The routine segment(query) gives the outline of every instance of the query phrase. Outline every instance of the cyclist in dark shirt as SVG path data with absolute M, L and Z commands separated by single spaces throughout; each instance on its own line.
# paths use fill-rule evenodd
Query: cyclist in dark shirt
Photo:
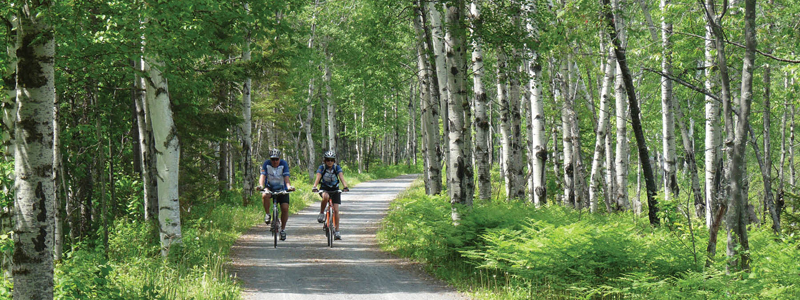
M 275 148 L 270 151 L 270 159 L 265 161 L 261 167 L 261 175 L 259 181 L 259 185 L 256 189 L 266 189 L 272 192 L 289 191 L 293 191 L 294 189 L 290 182 L 290 170 L 287 162 L 280 158 L 281 152 Z M 286 240 L 285 226 L 288 220 L 289 194 L 275 195 L 277 201 L 280 205 L 281 213 L 281 217 L 280 240 Z M 264 219 L 266 224 L 270 224 L 271 220 L 270 209 L 271 211 L 271 198 L 273 195 L 269 193 L 262 193 L 262 202 L 266 215 Z
M 312 188 L 312 192 L 319 192 L 322 198 L 320 212 L 317 221 L 320 223 L 324 222 L 324 210 L 329 198 L 333 201 L 333 212 L 335 216 L 335 229 L 334 238 L 338 240 L 342 238 L 339 232 L 339 206 L 341 203 L 341 194 L 330 192 L 339 190 L 339 183 L 341 182 L 343 187 L 343 191 L 349 191 L 343 175 L 343 171 L 341 167 L 335 163 L 336 157 L 334 151 L 328 151 L 324 153 L 324 164 L 317 169 L 314 183 Z M 316 188 L 320 183 L 320 191 Z

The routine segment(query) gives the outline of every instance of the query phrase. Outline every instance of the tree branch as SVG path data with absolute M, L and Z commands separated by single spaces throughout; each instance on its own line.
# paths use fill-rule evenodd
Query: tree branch
M 717 101 L 720 101 L 719 97 L 718 97 L 711 92 L 687 82 L 685 80 L 669 75 L 663 73 L 657 70 L 652 69 L 648 68 L 642 68 L 645 70 L 659 75 L 665 77 L 678 83 L 686 87 L 703 94 L 712 98 Z

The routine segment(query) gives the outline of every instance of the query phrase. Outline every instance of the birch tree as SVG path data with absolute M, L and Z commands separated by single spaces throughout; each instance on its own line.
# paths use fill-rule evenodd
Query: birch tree
M 167 82 L 160 70 L 163 65 L 158 59 L 150 55 L 145 60 L 148 73 L 147 100 L 148 112 L 151 116 L 154 138 L 156 147 L 158 182 L 158 198 L 161 253 L 163 257 L 167 257 L 172 246 L 182 244 L 179 195 L 179 170 L 180 148 L 177 129 L 173 119 Z
M 429 47 L 428 51 L 432 51 L 434 61 L 432 70 L 436 73 L 431 75 L 436 79 L 431 81 L 431 87 L 439 88 L 431 92 L 432 98 L 431 98 L 438 107 L 434 114 L 437 118 L 441 117 L 443 134 L 442 148 L 450 144 L 449 135 L 445 132 L 449 132 L 449 110 L 447 108 L 451 91 L 447 80 L 448 76 L 447 65 L 445 54 L 446 49 L 445 44 L 445 35 L 440 11 L 437 5 L 442 3 L 436 0 L 426 2 L 430 25 L 430 34 Z M 450 162 L 450 155 L 441 154 L 445 159 L 444 163 L 449 166 Z
M 453 206 L 452 211 L 452 218 L 454 222 L 460 219 L 460 215 L 457 210 L 457 204 L 471 206 L 472 202 L 473 192 L 470 188 L 473 180 L 470 158 L 469 144 L 471 129 L 469 119 L 464 116 L 469 114 L 470 105 L 466 95 L 464 83 L 466 75 L 466 66 L 464 58 L 466 52 L 465 41 L 464 11 L 465 7 L 463 0 L 456 0 L 455 5 L 447 7 L 447 26 L 446 41 L 449 46 L 447 50 L 447 66 L 450 71 L 447 75 L 448 87 L 451 96 L 448 100 L 449 138 L 449 153 L 450 159 L 447 171 L 450 175 L 449 180 L 448 192 Z
M 662 71 L 666 76 L 662 77 L 661 82 L 662 118 L 662 132 L 663 142 L 664 164 L 663 166 L 665 190 L 665 201 L 669 201 L 673 196 L 677 196 L 679 192 L 676 173 L 675 132 L 675 128 L 673 94 L 673 84 L 670 78 L 672 74 L 672 50 L 671 39 L 673 24 L 667 21 L 667 11 L 670 0 L 661 0 L 660 5 L 662 12 Z
M 548 156 L 544 112 L 544 106 L 542 92 L 542 68 L 540 64 L 538 54 L 534 51 L 532 46 L 528 46 L 530 59 L 527 67 L 529 81 L 531 114 L 529 117 L 531 121 L 531 131 L 532 151 L 529 158 L 532 162 L 532 170 L 530 170 L 532 178 L 531 195 L 533 203 L 538 206 L 546 204 L 546 198 L 547 194 L 546 185 L 546 161 Z M 538 29 L 534 24 L 532 20 L 535 10 L 535 6 L 526 3 L 524 9 L 527 12 L 526 17 L 526 31 L 532 37 L 538 37 Z
M 476 106 L 476 113 L 474 122 L 476 131 L 475 159 L 478 165 L 478 181 L 479 199 L 483 200 L 487 200 L 491 199 L 491 178 L 490 154 L 488 138 L 489 132 L 489 123 L 486 110 L 488 99 L 483 87 L 483 61 L 482 40 L 479 33 L 482 22 L 480 18 L 480 12 L 481 4 L 479 0 L 475 0 L 470 3 L 470 16 L 473 51 L 472 52 L 473 80 L 474 102 Z
M 315 171 L 316 167 L 315 160 L 316 152 L 312 132 L 314 116 L 313 109 L 314 87 L 314 81 L 317 76 L 310 76 L 308 87 L 307 106 L 307 110 L 304 129 L 305 129 L 307 148 L 307 156 L 309 181 L 313 181 L 315 176 Z M 319 4 L 319 0 L 315 0 L 311 21 L 311 33 L 307 45 L 309 50 L 314 50 L 314 41 L 316 30 L 316 15 Z M 359 173 L 361 173 L 362 167 L 360 154 L 358 158 L 359 164 Z M 314 62 L 310 58 L 309 62 L 309 66 L 314 67 Z M 357 142 L 356 147 L 357 151 L 361 150 Z
M 328 142 L 329 150 L 334 151 L 338 150 L 337 149 L 336 135 L 337 133 L 335 111 L 335 100 L 334 100 L 331 88 L 331 82 L 332 74 L 330 68 L 332 63 L 331 54 L 328 48 L 327 42 L 324 48 L 326 57 L 324 69 L 324 78 L 326 93 L 327 104 L 328 134 Z
M 617 62 L 616 54 L 614 54 L 616 71 L 615 86 L 615 98 L 616 150 L 615 148 L 616 194 L 614 197 L 617 208 L 623 210 L 630 209 L 628 194 L 629 149 L 628 144 L 627 133 L 628 113 L 629 107 L 625 97 L 625 89 L 623 77 L 620 66 Z M 627 38 L 625 22 L 623 16 L 615 16 L 615 23 L 618 32 L 617 36 L 622 47 L 627 47 Z M 614 0 L 613 3 L 615 12 L 620 9 L 619 0 Z M 635 205 L 637 215 L 640 211 L 641 205 Z
M 590 192 L 589 199 L 591 212 L 596 212 L 600 185 L 602 181 L 601 171 L 603 162 L 603 155 L 605 154 L 606 136 L 609 125 L 608 119 L 609 111 L 608 107 L 610 102 L 611 92 L 616 66 L 614 61 L 614 57 L 609 49 L 607 56 L 607 63 L 605 64 L 603 81 L 600 95 L 601 99 L 596 137 L 594 156 L 592 161 L 592 165 L 590 181 Z
M 14 286 L 13 291 L 13 299 L 52 299 L 54 286 L 53 243 L 53 233 L 55 188 L 53 166 L 53 130 L 55 95 L 54 73 L 55 41 L 53 27 L 47 21 L 49 16 L 50 2 L 24 2 L 18 11 L 15 51 L 17 60 L 16 91 L 16 112 L 14 120 L 14 133 L 15 191 L 13 217 L 14 221 L 14 249 L 12 273 Z
M 252 80 L 249 74 L 245 79 L 242 88 L 242 122 L 241 126 L 242 132 L 242 146 L 243 200 L 244 205 L 248 204 L 249 200 L 253 193 L 253 180 L 255 179 L 253 175 L 252 156 L 252 127 L 251 104 L 251 94 Z M 251 50 L 250 31 L 246 29 L 242 57 L 243 63 L 249 63 L 251 60 Z M 245 2 L 244 7 L 245 11 L 249 14 L 249 3 Z
M 418 74 L 420 85 L 421 102 L 422 128 L 426 161 L 427 162 L 426 173 L 428 190 L 431 195 L 439 194 L 442 190 L 441 183 L 441 150 L 439 142 L 439 135 L 438 116 L 436 113 L 438 105 L 431 96 L 430 82 L 428 58 L 425 46 L 425 35 L 421 24 L 423 12 L 417 0 L 415 7 L 415 13 L 413 21 L 417 37 L 417 54 Z
M 719 179 L 721 175 L 717 172 L 721 165 L 721 130 L 720 109 L 719 102 L 709 95 L 705 95 L 705 160 L 704 164 L 705 184 L 705 204 L 703 210 L 705 214 L 706 225 L 707 229 L 712 227 L 713 217 L 718 208 Z M 714 63 L 714 57 L 713 52 L 716 47 L 711 26 L 708 22 L 705 26 L 704 60 L 705 64 L 704 71 L 705 74 L 704 87 L 707 91 L 712 91 L 715 86 L 715 74 L 712 70 Z M 709 0 L 706 5 L 713 4 L 713 2 Z

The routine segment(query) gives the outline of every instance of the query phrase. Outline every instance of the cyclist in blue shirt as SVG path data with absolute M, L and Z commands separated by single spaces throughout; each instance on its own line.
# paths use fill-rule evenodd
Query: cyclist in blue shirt
M 262 164 L 258 190 L 266 189 L 272 192 L 289 191 L 293 191 L 294 189 L 290 182 L 290 170 L 287 162 L 280 158 L 281 152 L 276 149 L 272 149 L 269 154 L 270 158 Z M 286 239 L 285 227 L 288 220 L 289 194 L 275 195 L 277 201 L 280 205 L 281 213 L 281 218 L 280 238 L 282 241 Z M 269 193 L 262 193 L 262 202 L 266 215 L 264 219 L 266 224 L 270 224 L 271 218 L 270 209 L 271 211 L 271 198 L 273 195 Z
M 336 157 L 334 151 L 328 151 L 324 153 L 324 164 L 319 167 L 316 172 L 315 181 L 312 188 L 312 192 L 319 192 L 322 199 L 318 221 L 320 223 L 324 222 L 324 210 L 329 198 L 333 201 L 333 212 L 335 216 L 335 227 L 334 238 L 340 241 L 341 237 L 339 231 L 339 206 L 341 203 L 341 193 L 327 193 L 330 191 L 335 191 L 339 190 L 339 181 L 343 186 L 343 191 L 349 191 L 343 175 L 343 170 L 339 165 L 335 163 Z M 321 184 L 319 191 L 317 188 L 318 184 Z

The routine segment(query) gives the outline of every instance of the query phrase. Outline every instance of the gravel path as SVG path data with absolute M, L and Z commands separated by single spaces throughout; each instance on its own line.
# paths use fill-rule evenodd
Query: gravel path
M 418 175 L 404 175 L 394 178 L 360 183 L 342 196 L 342 205 L 340 211 L 342 240 L 335 241 L 334 248 L 328 248 L 322 226 L 316 219 L 319 207 L 316 203 L 289 218 L 286 230 L 288 240 L 278 243 L 277 249 L 273 248 L 272 237 L 266 224 L 261 223 L 242 235 L 232 248 L 231 255 L 232 261 L 227 269 L 243 284 L 243 299 L 324 299 L 348 299 L 466 299 L 464 296 L 420 271 L 418 265 L 380 251 L 375 238 L 376 233 L 391 201 L 401 192 L 409 187 Z

